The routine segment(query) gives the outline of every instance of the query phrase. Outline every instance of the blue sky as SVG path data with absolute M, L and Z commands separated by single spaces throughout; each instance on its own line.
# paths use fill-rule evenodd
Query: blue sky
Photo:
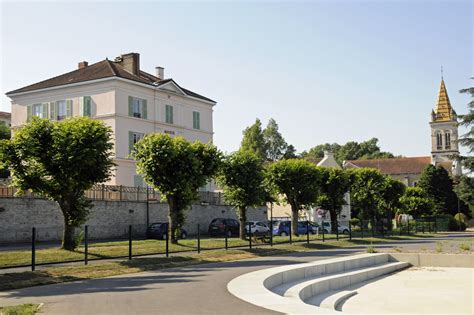
M 473 83 L 468 79 L 473 76 L 473 6 L 471 1 L 416 1 L 401 1 L 217 2 L 116 2 L 79 3 L 39 2 L 22 3 L 6 2 L 1 3 L 1 92 L 0 110 L 10 111 L 10 102 L 5 92 L 76 69 L 78 61 L 94 62 L 132 51 L 141 53 L 142 69 L 153 73 L 156 65 L 165 66 L 165 77 L 172 77 L 181 85 L 218 101 L 214 114 L 214 142 L 224 151 L 237 150 L 244 129 L 259 117 L 265 124 L 271 116 L 276 119 L 285 138 L 301 152 L 318 144 L 328 142 L 360 141 L 375 137 L 379 138 L 382 149 L 407 156 L 429 155 L 430 149 L 430 131 L 428 123 L 431 110 L 434 106 L 440 82 L 440 65 L 444 66 L 444 76 L 451 101 L 458 113 L 466 112 L 468 98 L 457 91 Z

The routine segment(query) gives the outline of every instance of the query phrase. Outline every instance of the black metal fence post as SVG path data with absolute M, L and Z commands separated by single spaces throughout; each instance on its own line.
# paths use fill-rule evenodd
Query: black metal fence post
M 410 221 L 408 217 L 407 218 L 407 227 L 408 225 L 407 230 L 407 235 L 411 234 L 410 233 Z
M 437 233 L 437 222 L 435 217 L 433 224 L 434 222 L 434 233 Z
M 163 235 L 166 235 L 165 242 L 165 256 L 168 257 L 169 257 L 169 240 L 171 235 L 170 234 L 170 230 L 168 227 L 168 230 L 166 234 Z
M 85 265 L 88 265 L 88 227 L 89 226 L 85 225 L 84 230 L 84 255 L 85 262 L 84 260 Z
M 307 240 L 307 244 L 309 244 L 309 220 L 307 220 L 306 223 L 306 232 Z
M 292 223 L 290 220 L 289 229 L 289 243 L 292 244 Z
M 375 220 L 374 218 L 371 222 L 371 235 L 373 239 L 374 237 L 374 229 L 376 222 L 375 224 Z
M 401 219 L 400 219 L 399 234 L 401 237 L 402 233 L 402 224 L 403 226 Z
M 365 238 L 364 237 L 364 224 L 363 220 L 360 220 L 361 235 L 361 239 Z
M 428 227 L 430 235 L 431 233 L 431 218 L 428 222 Z
M 351 242 L 352 238 L 352 232 L 351 223 L 349 220 L 349 239 Z
M 381 223 L 381 229 L 382 237 L 385 238 L 384 223 L 382 218 Z
M 198 223 L 197 228 L 197 240 L 198 252 L 199 254 L 201 250 L 200 245 L 200 226 Z
M 273 219 L 271 215 L 270 224 L 270 245 L 272 248 L 273 244 Z
M 228 228 L 229 227 L 225 226 L 225 248 L 227 251 L 228 247 Z
M 32 252 L 31 259 L 32 259 L 31 266 L 31 270 L 34 271 L 35 271 L 36 263 L 35 258 L 36 252 L 35 252 L 36 234 L 36 229 L 34 226 L 32 229 L 32 241 L 31 248 Z
M 129 229 L 128 233 L 129 239 L 129 248 L 128 259 L 131 260 L 132 258 L 132 225 L 129 225 Z
M 323 219 L 321 224 L 322 232 L 322 241 L 325 242 L 325 230 L 324 225 L 324 221 Z
M 339 241 L 339 228 L 337 218 L 334 223 L 335 224 L 336 236 L 337 241 Z
M 416 219 L 415 221 L 415 234 L 419 233 L 418 232 L 418 224 L 416 223 L 418 223 Z
M 248 223 L 248 230 L 249 228 L 248 232 L 249 244 L 249 249 L 252 249 L 252 235 L 251 226 L 251 222 Z

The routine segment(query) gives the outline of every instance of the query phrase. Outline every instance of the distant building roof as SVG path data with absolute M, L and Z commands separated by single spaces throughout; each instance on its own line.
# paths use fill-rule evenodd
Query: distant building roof
M 10 119 L 11 117 L 11 113 L 7 112 L 0 111 L 0 117 Z
M 379 170 L 383 174 L 391 175 L 406 174 L 418 174 L 422 173 L 425 168 L 431 163 L 431 156 L 423 156 L 421 157 L 414 157 L 392 158 L 383 159 L 361 160 L 351 160 L 345 161 L 344 166 L 346 168 L 374 168 Z M 452 162 L 443 162 L 438 164 L 446 169 L 450 174 L 452 169 Z
M 89 66 L 86 62 L 83 67 L 67 73 L 39 82 L 11 91 L 6 93 L 7 96 L 13 94 L 33 91 L 42 89 L 95 80 L 113 77 L 117 77 L 153 86 L 159 86 L 172 81 L 181 88 L 181 89 L 186 95 L 216 103 L 213 100 L 191 91 L 183 88 L 176 83 L 173 79 L 162 79 L 138 69 L 135 73 L 126 70 L 121 61 L 113 61 L 106 59 L 90 65 Z

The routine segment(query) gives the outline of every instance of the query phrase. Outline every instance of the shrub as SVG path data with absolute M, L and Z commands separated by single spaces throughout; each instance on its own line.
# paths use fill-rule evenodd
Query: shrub
M 350 221 L 351 226 L 354 227 L 360 226 L 360 220 L 357 218 L 352 218 Z

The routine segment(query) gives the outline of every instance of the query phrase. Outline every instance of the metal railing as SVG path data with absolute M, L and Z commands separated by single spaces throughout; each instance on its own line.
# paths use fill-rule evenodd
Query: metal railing
M 165 202 L 161 197 L 160 193 L 152 188 L 140 187 L 135 187 L 119 185 L 94 185 L 91 189 L 86 191 L 85 195 L 87 199 L 92 200 L 121 201 L 132 201 L 143 202 L 150 201 Z M 222 192 L 202 191 L 198 191 L 198 197 L 194 204 L 209 205 L 226 205 Z M 23 194 L 17 195 L 18 189 L 12 186 L 8 186 L 0 185 L 0 198 L 21 198 L 44 199 L 41 195 L 35 194 L 31 191 L 27 191 Z

